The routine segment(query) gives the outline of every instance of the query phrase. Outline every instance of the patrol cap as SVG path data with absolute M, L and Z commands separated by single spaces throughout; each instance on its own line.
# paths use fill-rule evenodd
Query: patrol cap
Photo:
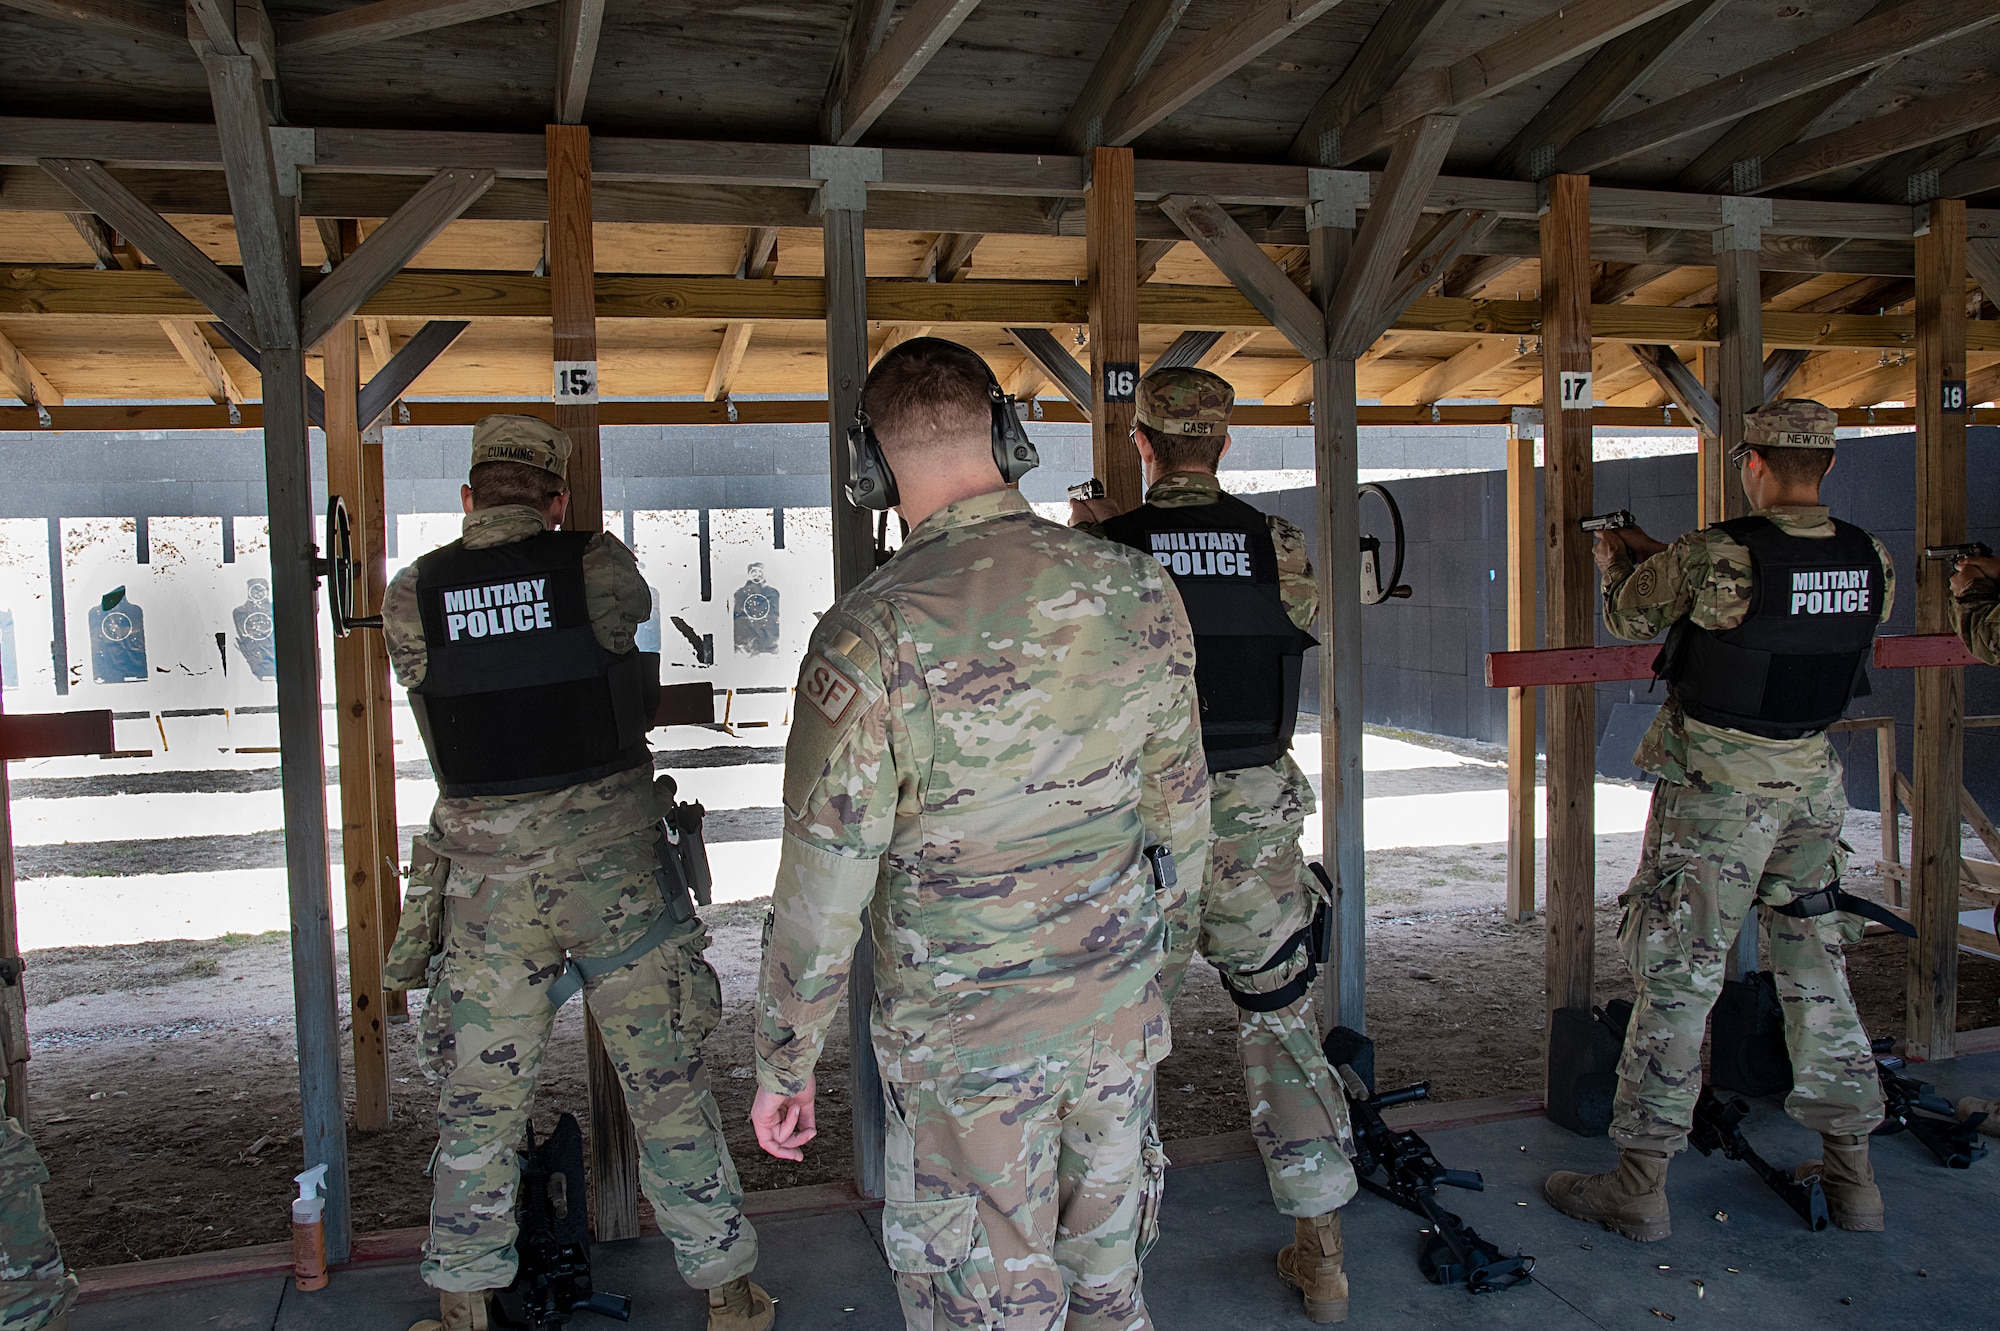
M 484 417 L 474 425 L 470 465 L 474 467 L 487 462 L 514 462 L 542 469 L 564 479 L 572 445 L 566 432 L 537 417 L 511 414 L 497 414 Z
M 1744 444 L 1748 446 L 1762 445 L 1776 448 L 1835 449 L 1837 416 L 1834 410 L 1812 399 L 1789 398 L 1771 402 L 1745 415 Z
M 1234 391 L 1229 382 L 1213 372 L 1193 367 L 1175 367 L 1152 370 L 1141 379 L 1137 394 L 1137 420 L 1158 434 L 1177 436 L 1219 436 L 1226 433 L 1234 401 Z

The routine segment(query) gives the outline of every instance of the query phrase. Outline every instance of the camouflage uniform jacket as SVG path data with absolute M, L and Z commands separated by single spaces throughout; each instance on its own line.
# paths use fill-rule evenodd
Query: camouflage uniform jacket
M 1172 581 L 1149 557 L 1036 517 L 1017 492 L 1004 489 L 953 503 L 920 523 L 894 557 L 838 602 L 817 624 L 803 663 L 784 775 L 785 829 L 763 957 L 757 1053 L 759 1086 L 785 1095 L 799 1091 L 815 1066 L 866 915 L 875 950 L 874 1044 L 885 1078 L 909 1082 L 949 1077 L 964 1094 L 1022 1082 L 1039 1061 L 1073 1060 L 1095 1040 L 1119 1042 L 1150 1062 L 1166 1053 L 1165 1011 L 1157 981 L 1166 926 L 1186 927 L 1209 851 L 1208 779 L 1194 717 L 1192 636 Z M 1171 845 L 1180 887 L 1157 895 L 1143 847 Z
M 1622 551 L 1604 574 L 1604 623 L 1612 634 L 1627 641 L 1644 642 L 1686 615 L 1699 627 L 1719 631 L 1735 628 L 1748 616 L 1752 586 L 1752 564 L 1748 549 L 1716 527 L 1685 534 L 1665 550 L 1636 564 Z M 1670 698 L 1640 743 L 1633 764 L 1663 780 L 1717 793 L 1815 796 L 1825 793 L 1840 781 L 1840 767 L 1824 734 L 1789 740 L 1770 739 L 1689 719 Z M 1759 511 L 1789 535 L 1830 538 L 1834 531 L 1825 506 L 1783 506 Z M 1885 577 L 1880 617 L 1886 620 L 1894 601 L 1894 569 L 1886 549 L 1872 537 Z
M 1963 596 L 1953 601 L 1954 622 L 1968 650 L 1980 659 L 1991 664 L 2000 664 L 2000 581 L 1980 577 L 1974 581 Z
M 439 798 L 425 842 L 471 877 L 516 875 L 553 860 L 558 851 L 568 854 L 614 843 L 655 822 L 660 816 L 651 792 L 652 772 L 642 767 L 596 781 L 527 795 Z M 598 533 L 587 545 L 582 559 L 586 602 L 595 637 L 606 650 L 623 653 L 632 649 L 636 629 L 651 616 L 651 593 L 630 550 L 612 534 Z M 423 683 L 428 661 L 417 597 L 417 569 L 413 563 L 390 582 L 383 603 L 384 637 L 397 680 L 407 689 Z M 540 513 L 524 504 L 480 509 L 464 517 L 461 540 L 468 549 L 480 549 L 520 541 L 548 529 Z

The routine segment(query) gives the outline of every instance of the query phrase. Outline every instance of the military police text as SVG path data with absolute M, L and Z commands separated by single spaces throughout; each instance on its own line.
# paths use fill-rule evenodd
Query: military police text
M 474 638 L 552 628 L 549 602 L 543 597 L 547 579 L 531 579 L 443 592 L 448 640 L 456 642 L 463 632 Z

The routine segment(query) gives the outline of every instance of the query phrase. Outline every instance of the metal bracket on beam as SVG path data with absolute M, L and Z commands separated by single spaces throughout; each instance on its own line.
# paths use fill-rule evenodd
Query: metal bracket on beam
M 1513 407 L 1510 412 L 1511 424 L 1517 428 L 1540 428 L 1543 424 L 1543 413 L 1540 407 Z
M 883 154 L 881 149 L 811 145 L 809 149 L 809 172 L 823 182 L 815 195 L 811 208 L 812 215 L 818 216 L 829 210 L 862 212 L 866 210 L 867 183 L 883 180 Z
M 1366 205 L 1369 198 L 1369 173 L 1314 168 L 1308 170 L 1308 200 L 1305 211 L 1307 231 L 1329 228 L 1352 230 L 1356 227 L 1357 210 Z
M 316 131 L 310 128 L 273 126 L 269 130 L 279 192 L 284 197 L 297 198 L 300 191 L 300 166 L 316 165 Z
M 1713 253 L 1738 250 L 1761 251 L 1764 229 L 1773 223 L 1773 207 L 1770 199 L 1726 196 L 1719 199 L 1722 225 L 1712 236 Z

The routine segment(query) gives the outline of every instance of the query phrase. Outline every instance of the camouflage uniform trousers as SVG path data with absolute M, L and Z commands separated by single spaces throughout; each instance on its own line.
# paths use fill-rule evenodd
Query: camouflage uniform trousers
M 884 1083 L 887 1116 L 883 1239 L 909 1331 L 979 1328 L 983 1331 L 1149 1331 L 1139 1266 L 1155 1239 L 1166 1160 L 1154 1124 L 1154 1066 L 1143 1057 L 1143 1042 L 1099 1039 L 1083 1042 L 1073 1062 L 1050 1060 L 996 1085 L 991 1078 Z
M 1796 895 L 1817 891 L 1837 878 L 1845 858 L 1838 842 L 1847 806 L 1838 785 L 1827 794 L 1766 797 L 1710 792 L 1662 781 L 1655 788 L 1639 871 L 1625 895 L 1619 942 L 1638 989 L 1622 1057 L 1610 1136 L 1621 1145 L 1674 1153 L 1684 1148 L 1702 1078 L 1701 1053 L 1708 1014 L 1721 992 L 1726 957 L 1754 907 L 1786 904 Z M 1804 1127 L 1827 1134 L 1868 1134 L 1882 1119 L 1882 1101 L 1869 1041 L 1857 1015 L 1847 980 L 1842 944 L 1859 938 L 1859 921 L 1835 914 L 1796 919 L 1767 910 L 1770 958 L 1796 1082 L 1785 1107 Z
M 41 1189 L 51 1176 L 29 1136 L 12 1117 L 0 1121 L 0 1331 L 35 1331 L 67 1313 L 77 1298 L 78 1282 L 65 1268 L 61 1252 L 48 1224 Z
M 1300 844 L 1304 822 L 1314 802 L 1309 782 L 1289 755 L 1276 764 L 1218 773 L 1211 778 L 1212 852 L 1200 910 L 1199 950 L 1239 991 L 1265 993 L 1284 987 L 1305 970 L 1309 959 L 1303 946 L 1277 966 L 1261 970 L 1293 935 L 1310 924 L 1320 897 L 1308 883 Z M 1321 1048 L 1311 987 L 1297 1001 L 1269 1013 L 1238 1009 L 1238 1039 L 1253 1137 L 1263 1159 L 1274 1202 L 1281 1214 L 1308 1218 L 1337 1209 L 1353 1197 L 1358 1185 L 1351 1163 L 1352 1131 L 1345 1098 Z M 1169 960 L 1168 1000 L 1177 995 L 1183 971 Z
M 449 895 L 447 945 L 433 1002 L 449 1001 L 450 1032 L 425 1021 L 426 1055 L 447 1059 L 450 1067 L 440 1094 L 439 1142 L 430 1237 L 421 1271 L 427 1283 L 443 1290 L 504 1288 L 515 1274 L 517 1149 L 523 1144 L 544 1049 L 555 1017 L 547 992 L 563 970 L 565 951 L 587 958 L 616 956 L 645 934 L 661 908 L 650 836 L 632 836 L 579 858 L 563 858 L 515 878 L 486 878 L 471 895 Z M 719 979 L 701 954 L 708 937 L 693 924 L 629 964 L 587 982 L 583 993 L 621 1078 L 638 1141 L 641 1185 L 674 1249 L 681 1274 L 695 1288 L 714 1288 L 749 1272 L 757 1260 L 756 1233 L 740 1211 L 741 1190 L 699 1049 L 720 1018 Z

